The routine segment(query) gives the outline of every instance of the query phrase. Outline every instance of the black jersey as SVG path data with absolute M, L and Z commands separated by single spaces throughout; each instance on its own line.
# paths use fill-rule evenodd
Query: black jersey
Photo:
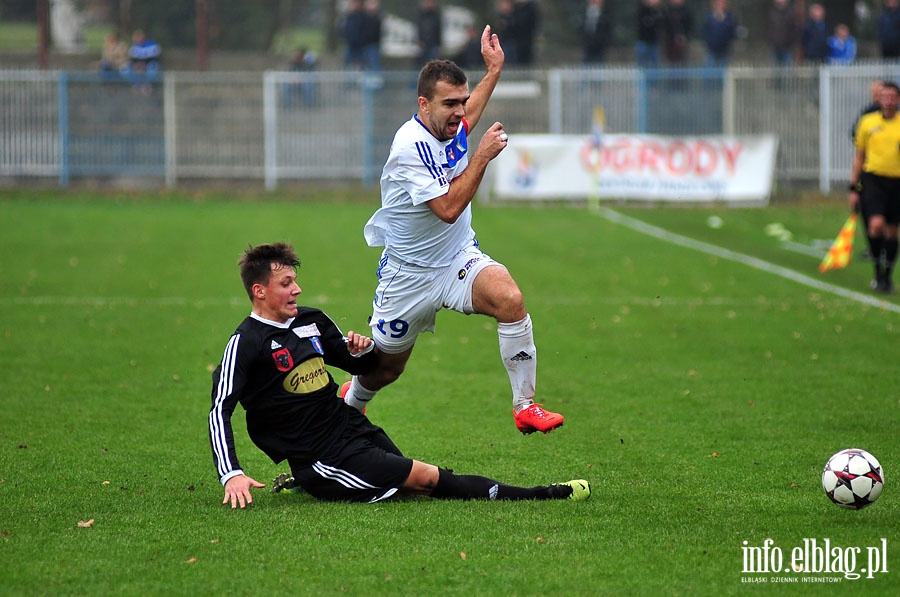
M 213 373 L 212 404 L 209 416 L 209 430 L 213 456 L 219 477 L 223 482 L 241 471 L 234 445 L 231 417 L 238 402 L 245 408 L 248 433 L 252 441 L 277 464 L 288 458 L 293 462 L 312 462 L 315 456 L 336 438 L 347 424 L 349 409 L 337 396 L 338 387 L 325 366 L 334 366 L 355 375 L 366 373 L 375 366 L 377 357 L 372 351 L 355 357 L 349 353 L 343 333 L 328 316 L 318 309 L 299 307 L 298 315 L 284 324 L 265 320 L 252 313 L 241 323 L 227 344 L 222 361 Z

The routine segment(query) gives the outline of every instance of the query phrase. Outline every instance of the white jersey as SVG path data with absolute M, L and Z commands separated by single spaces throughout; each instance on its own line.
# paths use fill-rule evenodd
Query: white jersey
M 439 219 L 426 203 L 447 193 L 451 181 L 462 173 L 468 163 L 467 124 L 464 120 L 455 139 L 440 142 L 415 115 L 396 132 L 381 178 L 382 207 L 376 211 L 365 225 L 364 234 L 369 247 L 383 246 L 389 256 L 404 262 L 426 267 L 442 267 L 451 263 L 454 256 L 463 248 L 474 244 L 475 233 L 471 226 L 471 205 L 467 206 L 455 223 L 448 224 Z

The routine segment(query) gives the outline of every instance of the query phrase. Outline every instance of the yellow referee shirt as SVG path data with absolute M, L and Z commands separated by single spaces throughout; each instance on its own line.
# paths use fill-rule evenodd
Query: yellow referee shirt
M 862 115 L 858 122 L 854 146 L 865 151 L 865 160 L 863 164 L 863 171 L 869 173 L 885 177 L 900 178 L 900 112 L 891 119 L 885 119 L 880 111 Z

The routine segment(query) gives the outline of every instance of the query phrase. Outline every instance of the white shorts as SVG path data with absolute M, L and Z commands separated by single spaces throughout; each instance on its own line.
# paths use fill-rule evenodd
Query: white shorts
M 399 262 L 383 252 L 377 273 L 379 280 L 373 305 L 373 313 L 370 323 L 373 341 L 381 351 L 390 354 L 396 354 L 409 349 L 414 345 L 418 335 L 423 332 L 434 332 L 435 316 L 440 309 L 446 308 L 465 314 L 473 314 L 472 291 L 475 278 L 481 270 L 488 266 L 501 264 L 493 260 L 475 245 L 459 251 L 450 265 L 442 268 L 430 268 Z

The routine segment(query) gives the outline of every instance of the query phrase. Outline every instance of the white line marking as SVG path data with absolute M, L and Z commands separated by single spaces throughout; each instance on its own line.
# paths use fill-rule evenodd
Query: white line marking
M 814 257 L 820 260 L 824 258 L 827 253 L 827 249 L 821 249 L 789 241 L 782 242 L 782 247 L 787 250 L 797 253 Z
M 879 299 L 875 297 L 829 284 L 787 268 L 753 257 L 679 235 L 622 214 L 608 208 L 597 206 L 593 212 L 609 221 L 664 241 L 746 265 L 822 291 L 830 293 L 884 310 L 900 313 L 900 305 Z
M 216 305 L 233 305 L 238 306 L 248 304 L 247 299 L 238 297 L 217 299 L 189 299 L 182 297 L 159 297 L 155 298 L 139 297 L 116 297 L 32 296 L 22 297 L 0 297 L 0 306 L 10 305 L 17 306 L 36 306 L 40 305 L 61 306 L 90 306 L 94 307 L 146 305 L 155 306 L 193 306 L 202 307 Z

